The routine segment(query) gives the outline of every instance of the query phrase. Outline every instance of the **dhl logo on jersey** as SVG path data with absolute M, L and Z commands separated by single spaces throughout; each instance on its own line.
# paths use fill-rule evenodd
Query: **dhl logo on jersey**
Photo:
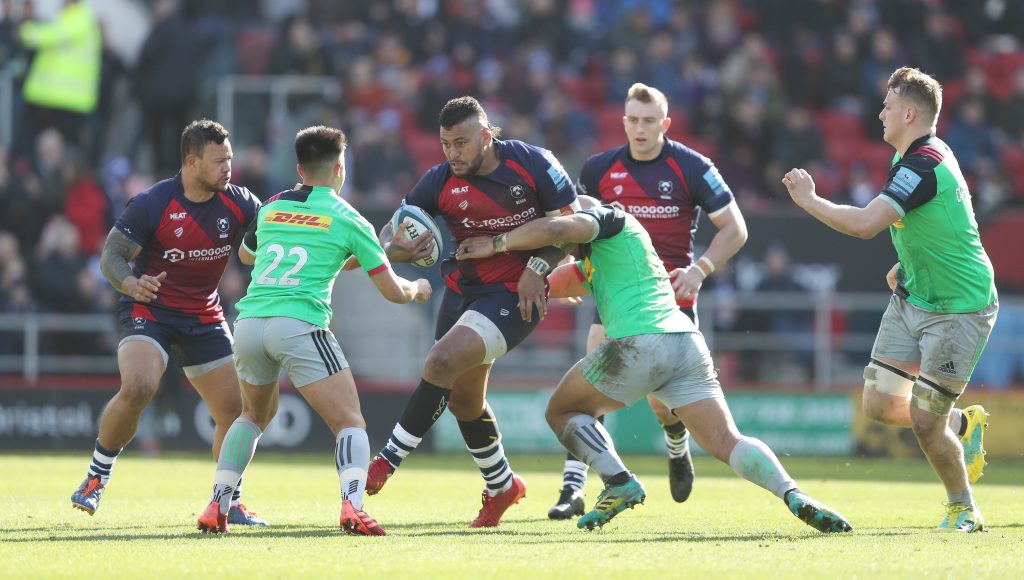
M 273 223 L 304 227 L 329 230 L 333 220 L 332 217 L 313 214 L 306 214 L 289 212 L 277 210 L 267 211 L 263 220 L 266 223 Z

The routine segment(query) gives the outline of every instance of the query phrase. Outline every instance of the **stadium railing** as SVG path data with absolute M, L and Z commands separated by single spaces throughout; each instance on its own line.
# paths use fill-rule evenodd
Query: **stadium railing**
M 860 383 L 863 368 L 889 295 L 882 293 L 826 293 L 746 292 L 720 296 L 711 291 L 699 301 L 700 327 L 714 355 L 723 383 L 787 387 L 811 386 L 817 391 L 827 391 Z M 116 374 L 116 321 L 111 314 L 9 314 L 0 314 L 0 374 L 18 374 L 31 383 L 41 374 Z M 435 308 L 419 310 L 420 316 L 410 316 L 410 310 L 380 308 L 375 302 L 360 302 L 354 292 L 347 293 L 349 312 L 337 313 L 333 327 L 356 374 L 381 383 L 412 386 L 432 342 Z M 498 384 L 554 385 L 568 367 L 582 356 L 593 310 L 591 305 L 569 308 L 551 303 L 552 313 L 525 342 L 496 363 L 494 373 Z M 1009 378 L 1024 370 L 1024 297 L 1002 297 L 999 323 L 982 359 L 981 368 L 993 363 Z M 67 334 L 84 337 L 81 353 L 66 352 L 68 341 L 60 341 L 66 354 L 54 354 L 44 346 Z M 111 353 L 95 355 L 95 340 L 105 341 Z M 735 322 L 729 330 L 722 330 L 721 319 L 731 317 Z

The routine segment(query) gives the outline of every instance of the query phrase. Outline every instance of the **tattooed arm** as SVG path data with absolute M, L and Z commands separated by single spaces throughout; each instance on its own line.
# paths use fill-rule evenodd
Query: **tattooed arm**
M 116 228 L 112 228 L 104 244 L 100 260 L 100 267 L 103 274 L 115 290 L 127 295 L 140 302 L 149 302 L 155 299 L 162 281 L 166 276 L 166 272 L 161 272 L 157 277 L 144 275 L 140 278 L 135 277 L 129 262 L 134 259 L 140 254 L 142 247 L 131 240 Z

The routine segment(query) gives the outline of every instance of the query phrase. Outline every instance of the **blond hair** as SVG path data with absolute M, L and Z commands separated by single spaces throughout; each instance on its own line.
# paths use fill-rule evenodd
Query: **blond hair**
M 658 106 L 664 116 L 668 116 L 668 101 L 664 94 L 659 90 L 641 83 L 635 83 L 630 88 L 627 94 L 626 103 L 633 99 L 645 104 L 652 103 Z
M 933 126 L 936 124 L 942 103 L 942 87 L 936 79 L 918 69 L 910 67 L 901 67 L 892 73 L 887 82 L 887 89 L 899 96 L 906 99 L 916 107 L 921 115 Z

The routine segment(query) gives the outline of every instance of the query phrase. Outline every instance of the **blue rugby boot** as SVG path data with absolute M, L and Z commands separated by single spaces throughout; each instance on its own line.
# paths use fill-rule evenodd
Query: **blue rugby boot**
M 72 507 L 84 511 L 92 516 L 98 508 L 98 504 L 105 489 L 105 485 L 101 484 L 101 478 L 97 475 L 87 477 L 76 491 L 71 497 Z
M 267 521 L 257 516 L 257 514 L 248 510 L 244 503 L 239 503 L 231 506 L 227 515 L 227 523 L 231 524 L 253 526 L 270 526 Z
M 797 517 L 808 525 L 824 533 L 845 532 L 853 531 L 852 527 L 841 514 L 808 496 L 798 489 L 795 488 L 785 493 L 785 502 L 790 511 Z
M 646 491 L 643 485 L 634 475 L 627 482 L 618 486 L 607 484 L 599 496 L 595 508 L 578 519 L 577 528 L 591 530 L 604 525 L 621 512 L 638 504 L 642 504 L 646 498 Z

